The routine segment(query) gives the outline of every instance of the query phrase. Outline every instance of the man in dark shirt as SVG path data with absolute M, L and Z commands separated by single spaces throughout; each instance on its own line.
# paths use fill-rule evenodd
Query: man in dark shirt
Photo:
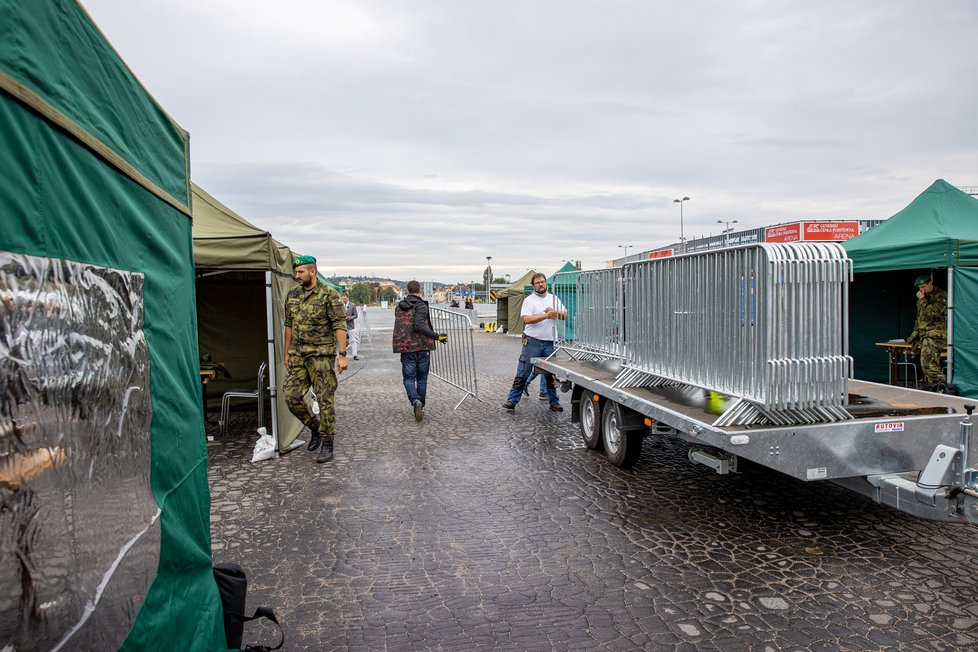
M 401 355 L 402 377 L 407 396 L 413 407 L 415 420 L 422 421 L 430 362 L 430 351 L 434 350 L 436 341 L 446 342 L 448 335 L 435 333 L 432 326 L 427 302 L 422 299 L 420 283 L 416 279 L 407 283 L 408 296 L 396 306 L 393 336 L 393 351 Z

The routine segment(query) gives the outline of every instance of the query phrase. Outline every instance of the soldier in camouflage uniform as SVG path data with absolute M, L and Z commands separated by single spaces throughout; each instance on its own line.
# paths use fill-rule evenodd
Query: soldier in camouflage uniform
M 315 257 L 300 256 L 293 259 L 293 269 L 299 285 L 288 293 L 285 303 L 285 361 L 286 373 L 283 389 L 290 411 L 311 430 L 311 437 L 308 447 L 311 452 L 323 444 L 316 461 L 320 463 L 332 460 L 335 434 L 334 392 L 337 386 L 337 378 L 334 372 L 334 360 L 341 374 L 347 369 L 346 350 L 346 312 L 336 291 L 318 282 Z M 318 422 L 304 400 L 311 386 L 321 408 Z
M 916 280 L 917 292 L 917 314 L 913 333 L 905 340 L 916 348 L 919 347 L 924 380 L 923 389 L 936 389 L 947 382 L 941 367 L 941 354 L 947 344 L 947 293 L 943 290 L 935 287 L 931 275 L 921 275 Z

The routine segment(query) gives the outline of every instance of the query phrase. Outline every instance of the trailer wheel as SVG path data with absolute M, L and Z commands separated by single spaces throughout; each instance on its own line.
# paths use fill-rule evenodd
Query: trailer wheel
M 601 424 L 601 409 L 600 402 L 594 399 L 594 395 L 589 392 L 583 392 L 579 401 L 579 418 L 581 432 L 586 448 L 590 450 L 602 450 Z
M 618 467 L 627 468 L 633 466 L 640 456 L 642 441 L 642 432 L 626 427 L 626 420 L 624 410 L 620 405 L 611 401 L 606 401 L 601 412 L 602 434 L 605 452 L 609 460 Z

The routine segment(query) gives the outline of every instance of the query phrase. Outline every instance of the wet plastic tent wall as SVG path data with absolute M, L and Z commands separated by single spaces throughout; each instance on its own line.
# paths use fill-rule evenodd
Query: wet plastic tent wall
M 257 386 L 258 366 L 274 357 L 275 373 L 266 379 L 274 391 L 275 410 L 268 414 L 266 426 L 274 429 L 280 450 L 289 450 L 303 426 L 290 412 L 280 389 L 285 370 L 282 357 L 284 340 L 284 305 L 286 293 L 296 285 L 291 267 L 292 253 L 290 248 L 278 242 L 268 233 L 251 224 L 193 183 L 193 230 L 194 262 L 197 274 L 197 314 L 199 350 L 227 368 L 231 378 L 218 377 L 208 384 L 208 401 L 211 408 L 219 407 L 223 393 L 235 388 L 251 389 Z M 269 348 L 268 319 L 269 309 L 273 328 L 272 346 Z M 232 433 L 233 436 L 255 436 L 255 433 Z M 240 402 L 253 406 L 254 399 Z
M 195 333 L 188 137 L 143 88 L 79 5 L 67 0 L 0 0 L 0 281 L 0 389 L 0 649 L 226 649 L 220 598 L 212 575 L 206 458 Z
M 850 292 L 850 349 L 855 360 L 857 378 L 885 380 L 885 355 L 873 342 L 906 337 L 912 330 L 915 317 L 914 279 L 917 274 L 934 271 L 935 284 L 948 290 L 949 301 L 953 307 L 949 331 L 953 363 L 953 381 L 963 396 L 978 397 L 978 370 L 973 349 L 966 350 L 962 342 L 973 342 L 978 336 L 978 305 L 973 301 L 978 294 L 978 281 L 971 268 L 978 266 L 978 200 L 939 178 L 903 209 L 875 228 L 843 244 L 854 264 L 855 279 Z

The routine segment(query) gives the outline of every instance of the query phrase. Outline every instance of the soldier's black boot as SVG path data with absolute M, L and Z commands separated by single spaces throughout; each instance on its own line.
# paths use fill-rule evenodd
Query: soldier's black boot
M 308 444 L 308 451 L 315 451 L 320 445 L 322 439 L 320 434 L 318 430 L 318 424 L 316 427 L 310 426 L 311 435 L 310 440 Z
M 324 463 L 332 460 L 333 456 L 333 441 L 323 442 L 320 452 L 316 460 L 317 463 Z

